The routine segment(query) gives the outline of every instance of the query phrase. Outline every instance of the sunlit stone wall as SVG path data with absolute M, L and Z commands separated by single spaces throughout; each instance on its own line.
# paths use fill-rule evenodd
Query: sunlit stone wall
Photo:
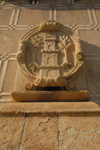
M 40 0 L 40 3 L 35 5 L 31 5 L 28 0 L 9 0 L 5 1 L 1 0 L 0 3 L 0 150 L 66 150 L 100 150 L 100 107 L 96 103 L 100 104 L 100 0 L 78 0 L 74 2 L 74 0 Z M 22 36 L 29 30 L 42 22 L 48 20 L 54 20 L 59 22 L 63 24 L 73 30 L 79 35 L 83 42 L 85 57 L 85 76 L 87 89 L 90 93 L 89 101 L 93 101 L 95 103 L 89 102 L 80 102 L 72 103 L 74 102 L 60 103 L 12 103 L 10 97 L 10 92 L 14 91 L 17 66 L 16 55 L 17 53 L 18 43 Z M 6 102 L 11 102 L 11 103 L 4 103 Z
M 83 41 L 84 50 L 85 56 L 85 68 L 86 76 L 87 90 L 90 91 L 90 96 L 89 100 L 92 101 L 99 103 L 100 95 L 100 66 L 99 68 L 100 60 L 100 30 L 100 5 L 99 0 L 82 0 L 78 1 L 70 0 L 40 0 L 40 3 L 32 6 L 28 0 L 18 0 L 10 1 L 6 0 L 8 1 L 1 1 L 0 4 L 0 102 L 5 101 L 11 101 L 10 95 L 9 97 L 10 92 L 14 90 L 16 71 L 17 70 L 16 55 L 19 41 L 24 34 L 33 27 L 40 24 L 41 22 L 49 20 L 55 20 L 61 23 L 75 31 L 80 37 Z

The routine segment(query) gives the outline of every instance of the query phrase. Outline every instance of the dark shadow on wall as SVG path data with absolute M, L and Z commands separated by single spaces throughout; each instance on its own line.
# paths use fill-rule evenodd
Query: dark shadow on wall
M 65 5 L 67 5 L 82 4 L 86 4 L 86 5 L 90 4 L 88 5 L 93 4 L 100 4 L 100 0 L 94 0 L 96 1 L 93 0 L 1 0 L 2 3 L 4 1 L 6 5 L 7 4 L 8 4 L 12 5 L 10 4 L 22 6 L 21 5 L 23 6 L 23 4 L 25 8 L 25 5 L 33 5 L 31 4 L 39 6 L 40 4 L 45 5 L 49 5 L 47 4 L 52 5 L 61 5 L 59 4 L 67 6 Z
M 14 4 L 14 5 L 37 5 L 37 6 L 41 4 L 44 4 L 45 5 L 45 4 L 68 4 L 68 0 L 56 0 L 55 2 L 54 0 L 4 0 L 5 1 L 5 4 Z M 3 1 L 3 0 L 2 0 Z
M 92 101 L 100 105 L 100 47 L 95 45 L 93 45 L 84 41 L 82 41 L 83 45 L 83 49 L 85 54 L 85 65 L 84 63 L 85 73 L 86 83 L 87 89 L 90 93 L 90 96 L 89 101 Z

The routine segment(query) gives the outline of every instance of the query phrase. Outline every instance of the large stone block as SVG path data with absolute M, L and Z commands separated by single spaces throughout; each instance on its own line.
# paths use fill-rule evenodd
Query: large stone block
M 10 22 L 11 15 L 12 13 L 12 9 L 2 9 L 4 10 L 0 9 L 0 18 L 1 22 L 0 20 L 0 25 L 8 25 Z M 5 18 L 7 19 L 4 19 Z
M 18 21 L 18 25 L 31 25 L 35 26 L 46 20 L 48 20 L 50 15 L 49 14 L 49 10 L 40 10 L 26 9 L 22 9 L 20 12 Z
M 29 115 L 27 119 L 25 127 L 24 132 L 22 139 L 21 145 L 19 150 L 49 150 L 53 149 L 51 150 L 56 150 L 58 149 L 57 142 L 58 141 L 57 136 L 57 117 L 51 116 L 33 116 Z
M 58 21 L 66 25 L 85 25 L 90 24 L 88 13 L 88 11 L 83 9 L 84 10 L 74 10 L 72 11 L 68 9 L 62 10 L 64 9 L 60 10 L 62 9 L 58 9 L 57 12 L 57 17 Z
M 96 114 L 98 115 L 93 114 L 95 115 L 86 114 L 84 115 L 75 114 L 77 115 L 61 116 L 59 118 L 59 150 L 91 150 L 99 150 L 100 146 L 100 115 Z
M 0 54 L 3 54 L 8 53 L 6 54 L 11 53 L 16 53 L 18 48 L 18 43 L 20 39 L 20 37 L 26 32 L 24 31 L 13 31 L 7 30 L 9 31 L 4 32 L 6 31 L 0 31 Z
M 6 114 L 8 115 L 0 115 L 0 150 L 18 150 L 18 149 L 20 142 L 21 137 L 24 125 L 25 115 L 10 115 Z

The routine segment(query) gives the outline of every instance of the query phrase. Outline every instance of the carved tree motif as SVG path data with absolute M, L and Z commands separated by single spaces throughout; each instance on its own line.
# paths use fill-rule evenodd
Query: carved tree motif
M 67 52 L 73 45 L 73 43 L 70 43 L 70 41 L 69 37 L 64 35 L 64 36 L 61 37 L 60 35 L 59 40 L 60 42 L 59 47 L 62 49 L 64 49 L 65 59 L 62 65 L 63 68 L 66 68 L 71 67 L 71 64 L 68 60 L 68 56 Z

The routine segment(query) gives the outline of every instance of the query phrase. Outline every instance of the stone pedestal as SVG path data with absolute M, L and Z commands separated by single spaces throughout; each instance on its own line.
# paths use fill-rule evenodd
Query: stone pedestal
M 78 150 L 99 150 L 100 144 L 100 109 L 99 105 L 96 104 L 91 102 L 79 102 L 73 103 L 75 102 L 69 103 L 54 103 L 50 102 L 52 103 L 11 103 L 3 104 L 5 103 L 0 104 L 0 149 L 19 150 L 52 150 Z

